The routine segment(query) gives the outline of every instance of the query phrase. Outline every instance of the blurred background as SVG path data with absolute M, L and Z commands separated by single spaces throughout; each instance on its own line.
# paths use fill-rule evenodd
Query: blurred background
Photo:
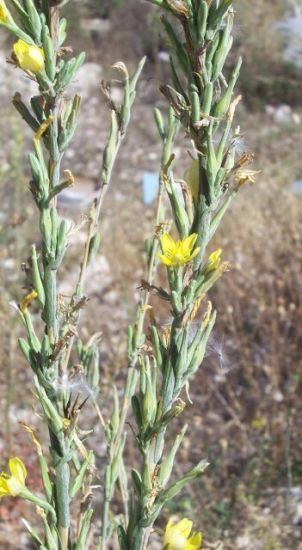
M 271 550 L 302 550 L 302 382 L 301 232 L 302 174 L 302 4 L 293 0 L 238 0 L 235 4 L 236 12 L 235 41 L 230 67 L 240 53 L 244 61 L 238 88 L 244 97 L 237 116 L 243 136 L 239 150 L 255 153 L 254 170 L 261 170 L 256 185 L 244 187 L 216 237 L 216 247 L 221 247 L 233 267 L 210 294 L 220 315 L 203 366 L 191 388 L 192 405 L 188 405 L 184 415 L 190 427 L 176 467 L 180 472 L 203 457 L 208 457 L 211 465 L 204 477 L 181 495 L 165 513 L 158 525 L 159 533 L 170 513 L 191 517 L 209 542 L 224 541 L 224 549 Z M 167 46 L 161 30 L 158 10 L 141 0 L 72 0 L 66 10 L 70 28 L 70 46 L 87 51 L 87 61 L 73 86 L 83 97 L 79 129 L 64 163 L 76 176 L 76 186 L 64 194 L 60 204 L 62 215 L 79 223 L 83 218 L 99 181 L 102 153 L 108 128 L 108 112 L 100 93 L 100 81 L 111 75 L 110 66 L 121 59 L 132 69 L 143 55 L 148 56 L 127 138 L 121 151 L 103 213 L 101 251 L 90 266 L 87 291 L 90 301 L 82 320 L 81 333 L 84 340 L 97 330 L 103 333 L 101 348 L 101 399 L 106 408 L 106 391 L 113 379 L 122 384 L 125 368 L 125 329 L 133 319 L 140 281 L 144 274 L 144 238 L 150 235 L 153 225 L 152 183 L 157 174 L 161 152 L 153 118 L 153 107 L 166 108 L 158 88 L 168 77 Z M 15 343 L 23 331 L 11 302 L 18 303 L 25 293 L 29 246 L 38 240 L 36 214 L 28 188 L 27 152 L 31 146 L 27 129 L 11 105 L 12 94 L 19 90 L 25 97 L 33 92 L 32 84 L 5 61 L 10 49 L 10 40 L 1 29 L 0 38 L 0 242 L 1 271 L 0 276 L 0 449 L 2 466 L 8 456 L 19 454 L 29 467 L 29 483 L 35 488 L 39 482 L 33 447 L 19 422 L 25 422 L 41 428 L 33 403 L 29 372 Z M 5 500 L 0 504 L 0 548 L 30 548 L 19 515 L 32 519 L 32 514 L 23 501 Z M 78 260 L 85 234 L 83 226 L 70 247 L 60 278 L 60 293 L 71 295 L 78 273 Z M 92 444 L 101 467 L 106 449 L 95 418 L 95 433 Z M 188 156 L 177 147 L 179 178 L 188 165 Z M 94 416 L 92 407 L 88 409 L 89 427 Z M 113 88 L 114 98 L 119 99 L 120 87 Z M 135 460 L 129 448 L 129 461 Z

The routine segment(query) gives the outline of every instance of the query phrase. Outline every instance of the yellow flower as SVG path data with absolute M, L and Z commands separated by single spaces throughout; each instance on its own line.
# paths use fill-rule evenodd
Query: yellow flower
M 11 476 L 3 472 L 0 475 L 0 498 L 4 496 L 18 496 L 24 490 L 25 486 L 25 481 L 27 476 L 27 472 L 25 467 L 22 461 L 18 457 L 14 457 L 9 459 L 9 463 L 8 463 Z
M 164 233 L 160 239 L 161 246 L 162 250 L 162 254 L 158 254 L 158 259 L 164 264 L 170 267 L 175 266 L 179 267 L 187 263 L 193 259 L 199 253 L 200 247 L 196 247 L 193 251 L 198 235 L 194 233 L 188 237 L 182 240 L 174 241 L 172 237 L 168 233 Z
M 6 23 L 8 18 L 8 14 L 7 9 L 3 0 L 0 0 L 0 23 L 4 24 Z
M 201 548 L 202 538 L 202 532 L 191 534 L 192 530 L 193 522 L 185 518 L 175 524 L 171 517 L 166 527 L 165 534 L 163 540 L 163 545 L 165 550 L 198 550 Z
M 44 53 L 43 49 L 35 45 L 31 45 L 27 43 L 20 38 L 13 46 L 13 50 L 16 57 L 19 65 L 23 70 L 28 72 L 37 73 L 41 72 L 44 68 Z
M 221 264 L 221 259 L 222 249 L 218 249 L 212 253 L 209 257 L 204 267 L 204 273 L 209 273 L 219 268 Z

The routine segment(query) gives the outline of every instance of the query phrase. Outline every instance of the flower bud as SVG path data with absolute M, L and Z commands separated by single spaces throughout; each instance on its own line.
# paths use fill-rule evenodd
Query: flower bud
M 44 68 L 44 53 L 43 49 L 35 45 L 27 44 L 24 40 L 20 39 L 13 45 L 13 51 L 17 59 L 19 66 L 25 71 L 34 73 L 34 74 L 42 72 Z

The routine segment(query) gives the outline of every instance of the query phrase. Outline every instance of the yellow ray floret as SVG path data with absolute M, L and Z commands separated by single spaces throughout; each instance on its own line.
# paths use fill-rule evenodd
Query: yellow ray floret
M 221 264 L 221 261 L 222 249 L 217 249 L 217 250 L 212 253 L 211 253 L 205 266 L 205 270 L 208 272 L 218 269 Z
M 193 522 L 185 518 L 180 521 L 175 523 L 172 517 L 167 524 L 164 536 L 163 542 L 163 546 L 165 550 L 198 550 L 201 548 L 202 538 L 202 533 L 200 532 L 191 534 L 192 530 Z
M 168 233 L 164 233 L 160 239 L 161 246 L 162 250 L 162 254 L 158 254 L 158 258 L 161 262 L 167 266 L 172 267 L 178 267 L 184 265 L 196 257 L 199 252 L 200 247 L 194 248 L 198 235 L 194 233 L 188 237 L 182 240 L 174 241 L 172 237 Z
M 0 0 L 0 23 L 4 24 L 6 23 L 8 18 L 8 14 L 6 6 L 3 0 Z
M 19 66 L 25 71 L 30 72 L 35 74 L 43 71 L 44 67 L 44 53 L 43 49 L 35 45 L 31 45 L 27 43 L 20 38 L 13 46 L 13 50 L 18 62 Z
M 0 498 L 4 496 L 18 496 L 24 490 L 25 486 L 25 481 L 27 476 L 27 472 L 25 467 L 22 461 L 18 457 L 14 457 L 9 459 L 8 468 L 9 466 L 10 475 L 3 472 L 0 475 Z

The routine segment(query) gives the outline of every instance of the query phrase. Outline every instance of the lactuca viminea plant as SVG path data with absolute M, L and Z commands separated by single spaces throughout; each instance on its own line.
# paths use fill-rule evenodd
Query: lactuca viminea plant
M 77 332 L 80 311 L 85 304 L 84 287 L 87 265 L 99 246 L 99 220 L 103 199 L 109 184 L 114 163 L 129 122 L 136 86 L 144 61 L 140 63 L 136 72 L 130 76 L 125 65 L 119 62 L 114 68 L 122 75 L 123 98 L 117 106 L 110 97 L 110 83 L 103 83 L 102 88 L 111 112 L 111 121 L 108 140 L 104 150 L 100 191 L 89 212 L 87 239 L 79 272 L 78 283 L 71 298 L 59 296 L 57 288 L 57 273 L 63 261 L 73 227 L 59 215 L 57 207 L 58 194 L 75 183 L 71 170 L 61 170 L 63 156 L 75 133 L 81 101 L 80 96 L 68 97 L 68 86 L 74 79 L 85 58 L 84 52 L 74 57 L 70 48 L 64 45 L 66 38 L 66 20 L 61 17 L 60 10 L 69 0 L 11 0 L 10 4 L 0 0 L 0 24 L 15 36 L 10 62 L 26 74 L 36 85 L 37 92 L 28 103 L 16 92 L 12 103 L 33 132 L 33 150 L 28 157 L 31 174 L 30 188 L 38 213 L 37 219 L 41 242 L 41 250 L 32 245 L 30 268 L 31 284 L 27 294 L 21 300 L 18 308 L 26 333 L 26 338 L 20 338 L 19 345 L 33 372 L 34 393 L 41 407 L 43 420 L 48 429 L 50 453 L 44 452 L 35 432 L 30 426 L 24 426 L 31 437 L 37 451 L 45 499 L 34 494 L 25 487 L 26 469 L 20 458 L 12 458 L 9 462 L 11 476 L 1 473 L 0 496 L 19 496 L 36 504 L 38 513 L 43 520 L 44 536 L 40 536 L 28 525 L 29 530 L 39 548 L 51 550 L 73 548 L 79 550 L 86 548 L 92 515 L 91 482 L 95 470 L 93 453 L 86 448 L 77 426 L 78 417 L 86 401 L 72 394 L 68 380 L 72 369 L 71 352 Z M 85 344 L 76 338 L 81 373 L 93 391 L 99 389 L 97 334 Z M 39 325 L 30 312 L 30 305 L 34 300 L 41 313 Z M 71 510 L 78 511 L 71 517 Z
M 148 279 L 142 282 L 142 300 L 138 310 L 138 320 L 129 331 L 129 365 L 136 365 L 139 373 L 139 388 L 131 400 L 135 423 L 132 427 L 141 457 L 141 468 L 131 470 L 132 485 L 127 522 L 119 527 L 120 547 L 124 550 L 147 548 L 153 525 L 165 504 L 173 498 L 189 483 L 202 474 L 208 465 L 204 459 L 176 481 L 171 481 L 176 455 L 188 427 L 183 426 L 170 448 L 167 443 L 168 430 L 173 420 L 181 414 L 186 405 L 190 382 L 202 364 L 208 340 L 215 324 L 216 312 L 206 297 L 210 289 L 229 267 L 229 263 L 222 260 L 222 249 L 211 250 L 211 242 L 225 214 L 243 183 L 254 180 L 255 172 L 245 167 L 252 159 L 251 155 L 238 155 L 236 149 L 241 130 L 233 126 L 235 111 L 241 97 L 233 95 L 241 64 L 240 57 L 231 71 L 225 67 L 233 40 L 232 34 L 234 15 L 232 0 L 149 0 L 165 11 L 162 21 L 170 51 L 171 84 L 162 85 L 160 89 L 168 104 L 167 123 L 159 109 L 155 110 L 156 125 L 164 147 L 160 171 L 159 206 L 163 204 L 163 194 L 169 199 L 170 215 L 159 207 L 156 217 L 156 226 L 153 238 L 146 242 Z M 191 149 L 185 160 L 187 168 L 184 174 L 178 174 L 173 148 L 176 135 L 181 132 L 187 141 L 183 146 L 184 152 L 191 143 Z M 156 299 L 168 303 L 171 319 L 169 326 L 162 326 L 156 314 Z M 158 264 L 164 264 L 166 272 L 166 288 L 153 282 Z M 151 292 L 154 296 L 151 307 L 147 301 Z M 121 433 L 120 423 L 117 432 Z
M 225 64 L 231 48 L 234 11 L 231 0 L 149 0 L 166 11 L 162 21 L 171 50 L 171 84 L 160 86 L 168 105 L 166 117 L 156 108 L 155 118 L 162 145 L 159 187 L 154 234 L 146 243 L 147 274 L 141 285 L 141 295 L 135 322 L 128 330 L 128 368 L 122 403 L 116 388 L 112 416 L 103 415 L 96 398 L 94 403 L 103 427 L 107 446 L 107 464 L 104 471 L 102 518 L 100 546 L 105 547 L 117 524 L 120 546 L 123 550 L 146 548 L 155 521 L 166 503 L 178 494 L 186 484 L 200 476 L 208 464 L 204 459 L 175 482 L 170 482 L 176 455 L 185 435 L 186 425 L 181 429 L 171 447 L 167 445 L 168 428 L 185 407 L 190 381 L 202 363 L 208 339 L 214 326 L 216 314 L 205 296 L 229 266 L 221 259 L 222 251 L 208 249 L 222 219 L 242 184 L 254 180 L 255 172 L 245 166 L 252 158 L 248 155 L 237 156 L 236 146 L 241 130 L 232 128 L 235 110 L 240 98 L 233 95 L 241 64 L 240 58 L 228 78 Z M 37 84 L 37 93 L 27 105 L 19 94 L 14 95 L 13 104 L 34 133 L 33 151 L 29 156 L 31 175 L 30 188 L 37 208 L 42 245 L 40 253 L 33 245 L 30 269 L 32 283 L 18 308 L 28 338 L 20 338 L 20 347 L 34 374 L 34 389 L 48 427 L 50 454 L 44 453 L 36 434 L 30 426 L 25 426 L 37 450 L 45 499 L 34 494 L 26 488 L 26 468 L 18 457 L 8 462 L 11 475 L 1 474 L 0 496 L 20 496 L 36 504 L 44 527 L 44 538 L 28 527 L 39 548 L 81 549 L 87 546 L 92 515 L 91 484 L 94 473 L 94 457 L 84 444 L 77 426 L 77 418 L 85 403 L 72 395 L 68 384 L 73 349 L 76 348 L 83 375 L 94 390 L 99 386 L 98 333 L 84 344 L 77 335 L 80 313 L 85 304 L 84 288 L 88 263 L 99 245 L 99 219 L 104 196 L 109 184 L 115 160 L 129 122 L 137 81 L 143 66 L 143 60 L 131 78 L 123 62 L 115 65 L 123 79 L 123 99 L 118 107 L 112 99 L 108 82 L 101 85 L 112 115 L 109 136 L 104 152 L 100 192 L 89 212 L 87 237 L 77 285 L 71 298 L 64 301 L 57 292 L 57 274 L 63 260 L 72 228 L 57 212 L 57 195 L 75 182 L 72 171 L 61 171 L 62 157 L 75 132 L 80 104 L 78 95 L 68 100 L 68 87 L 84 60 L 83 53 L 73 58 L 66 46 L 66 20 L 60 16 L 60 8 L 68 2 L 53 0 L 11 0 L 8 8 L 5 0 L 0 0 L 0 24 L 13 33 L 16 39 L 10 61 L 26 73 Z M 130 405 L 135 419 L 131 424 L 141 459 L 141 467 L 132 469 L 129 484 L 123 459 L 126 438 L 125 425 Z M 175 140 L 181 130 L 191 145 L 190 156 L 186 158 L 187 170 L 179 175 L 173 151 Z M 124 505 L 124 519 L 112 518 L 111 501 L 119 485 Z M 162 327 L 156 313 L 156 300 L 164 301 L 170 309 L 171 321 L 169 326 Z M 29 311 L 32 300 L 41 308 L 40 327 Z M 162 263 L 166 272 L 165 288 L 156 281 L 157 269 Z M 71 522 L 71 508 L 80 494 L 81 505 L 75 522 Z M 170 204 L 170 215 L 165 208 L 166 197 Z M 188 532 L 184 544 L 189 544 L 192 535 Z

